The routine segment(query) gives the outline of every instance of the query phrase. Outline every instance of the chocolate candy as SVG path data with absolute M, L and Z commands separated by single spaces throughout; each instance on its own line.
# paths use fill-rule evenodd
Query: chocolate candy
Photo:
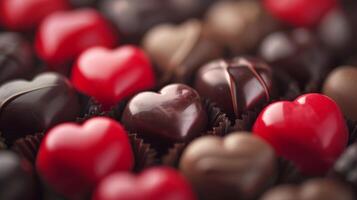
M 19 78 L 25 78 L 29 76 L 35 69 L 33 59 L 33 55 L 30 44 L 20 35 L 16 33 L 6 32 L 0 34 L 0 84 L 12 79 Z
M 194 141 L 187 147 L 182 156 L 180 163 L 180 169 L 196 190 L 201 198 L 207 200 L 219 200 L 223 199 L 228 200 L 238 200 L 253 199 L 258 196 L 273 179 L 277 173 L 275 151 L 266 143 L 257 137 L 245 132 L 237 132 L 229 135 L 222 139 L 218 137 L 210 136 L 202 137 Z
M 338 200 L 354 200 L 352 192 L 344 184 L 328 179 L 314 179 L 304 183 L 300 186 L 286 185 L 280 186 L 269 191 L 259 200 Z
M 236 55 L 253 51 L 258 45 L 265 35 L 277 29 L 277 24 L 265 11 L 265 10 L 259 1 L 250 0 L 252 1 L 219 1 L 211 7 L 207 14 L 206 26 L 211 38 L 223 44 L 231 50 Z
M 174 82 L 191 83 L 194 74 L 199 67 L 211 60 L 221 57 L 222 53 L 222 48 L 216 43 L 205 37 L 202 25 L 198 20 L 192 20 L 177 26 L 170 24 L 159 25 L 148 32 L 144 39 L 143 44 L 144 48 L 157 66 L 163 81 L 173 80 Z
M 79 115 L 80 107 L 77 94 L 68 80 L 63 76 L 53 73 L 44 73 L 35 77 L 32 81 L 16 80 L 6 83 L 0 87 L 0 129 L 6 139 L 10 142 L 25 135 L 43 131 L 51 127 L 56 124 L 66 121 L 74 120 Z
M 327 72 L 330 62 L 328 53 L 321 47 L 312 33 L 304 29 L 296 29 L 290 32 L 276 32 L 267 36 L 262 43 L 260 49 L 260 56 L 272 66 L 277 69 L 283 70 L 288 73 L 294 78 L 299 81 L 301 87 L 310 91 L 316 91 L 321 78 Z
M 25 160 L 20 159 L 15 153 L 8 151 L 0 151 L 0 199 L 7 200 L 16 200 L 25 199 L 34 200 L 35 190 L 35 183 L 33 177 L 33 173 L 31 165 Z
M 347 66 L 344 66 L 337 68 L 330 73 L 326 79 L 323 86 L 323 93 L 335 100 L 343 112 L 346 117 L 353 120 L 357 120 L 357 106 L 356 102 L 357 94 L 357 67 Z
M 214 0 L 143 0 L 104 0 L 100 6 L 103 12 L 112 22 L 117 28 L 123 37 L 132 42 L 137 42 L 144 33 L 152 27 L 161 23 L 170 22 L 180 22 L 192 17 L 199 17 Z
M 357 188 L 357 142 L 349 147 L 348 148 L 342 155 L 335 164 L 333 171 L 336 174 L 344 180 L 351 184 L 354 188 Z
M 145 139 L 152 142 L 156 146 L 166 146 L 178 142 L 187 142 L 196 137 L 207 128 L 207 115 L 202 105 L 200 97 L 194 89 L 182 84 L 171 84 L 160 90 L 159 94 L 151 92 L 143 92 L 138 94 L 131 99 L 125 109 L 122 118 L 123 125 L 132 133 L 138 133 Z
M 271 68 L 262 61 L 256 58 L 242 57 L 237 57 L 229 61 L 223 60 L 217 60 L 209 63 L 201 68 L 196 75 L 195 88 L 199 93 L 203 97 L 207 98 L 214 102 L 233 119 L 241 116 L 241 114 L 271 100 L 272 80 L 272 73 Z

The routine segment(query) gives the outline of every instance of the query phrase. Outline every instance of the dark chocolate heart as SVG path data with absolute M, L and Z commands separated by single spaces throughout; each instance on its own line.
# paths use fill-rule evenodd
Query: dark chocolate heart
M 44 73 L 35 77 L 32 81 L 16 80 L 6 83 L 0 87 L 0 128 L 5 138 L 11 142 L 12 141 L 23 136 L 45 130 L 61 122 L 73 120 L 79 115 L 80 109 L 78 96 L 71 84 L 65 77 L 55 73 Z
M 186 142 L 197 136 L 206 129 L 207 123 L 207 115 L 202 105 L 200 97 L 194 89 L 182 84 L 172 84 L 163 88 L 159 93 L 147 92 L 140 93 L 131 99 L 125 109 L 122 117 L 122 121 L 125 127 L 131 132 L 135 132 L 141 135 L 145 139 L 161 145 L 171 144 L 177 142 Z

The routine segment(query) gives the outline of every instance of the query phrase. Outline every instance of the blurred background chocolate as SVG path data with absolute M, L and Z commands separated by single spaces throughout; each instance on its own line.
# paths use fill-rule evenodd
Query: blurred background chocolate
M 70 4 L 74 7 L 92 7 L 97 5 L 97 3 L 101 0 L 69 0 Z
M 166 148 L 173 146 L 174 143 L 187 143 L 199 135 L 207 129 L 208 117 L 205 109 L 202 104 L 202 100 L 196 91 L 191 87 L 181 84 L 171 84 L 161 89 L 159 93 L 149 92 L 143 92 L 138 94 L 131 99 L 127 105 L 122 116 L 122 123 L 130 133 L 136 133 L 146 141 L 152 144 L 157 150 L 166 150 Z
M 276 32 L 269 35 L 265 38 L 261 44 L 259 52 L 260 56 L 275 69 L 282 70 L 288 73 L 299 82 L 301 88 L 306 91 L 311 92 L 318 91 L 323 78 L 328 72 L 331 67 L 331 58 L 328 52 L 321 45 L 316 38 L 310 31 L 303 29 L 295 29 L 295 30 L 284 32 Z
M 255 51 L 259 43 L 265 35 L 277 29 L 278 27 L 278 23 L 272 19 L 272 17 L 267 14 L 260 1 L 252 0 L 245 0 L 243 1 L 219 1 L 210 8 L 206 16 L 206 21 L 205 25 L 209 34 L 211 39 L 216 41 L 222 44 L 230 50 L 231 54 L 236 55 L 251 53 Z
M 143 35 L 152 27 L 161 23 L 165 23 L 169 22 L 178 23 L 190 18 L 201 17 L 205 11 L 215 0 L 103 0 L 100 4 L 101 10 L 116 27 L 121 34 L 125 42 L 138 42 Z
M 34 56 L 31 48 L 31 44 L 24 39 L 21 35 L 17 33 L 7 32 L 2 32 L 0 35 L 0 84 L 13 79 L 18 78 L 29 78 L 35 70 Z
M 169 81 L 185 83 L 191 83 L 193 80 L 195 72 L 204 64 L 214 59 L 219 58 L 223 55 L 223 50 L 220 45 L 206 37 L 205 34 L 202 23 L 197 20 L 190 20 L 180 25 L 168 24 L 163 24 L 155 27 L 146 34 L 143 43 L 143 47 L 157 67 L 158 73 L 161 78 L 161 82 L 165 83 Z
M 326 95 L 332 98 L 337 103 L 344 114 L 347 118 L 353 120 L 357 120 L 357 101 L 356 103 L 357 95 L 357 67 L 349 66 L 343 66 L 335 69 L 328 75 L 324 82 L 322 92 Z
M 266 193 L 263 196 L 260 200 L 353 200 L 355 199 L 352 192 L 351 188 L 348 187 L 342 183 L 329 179 L 324 179 L 313 179 L 308 181 L 304 183 L 300 186 L 288 185 L 277 186 L 277 187 L 270 190 Z
M 20 159 L 15 153 L 8 151 L 2 150 L 4 151 L 0 151 L 0 199 L 5 200 L 21 200 L 26 199 L 31 200 L 35 200 L 36 186 L 35 188 L 34 172 L 31 165 L 25 160 Z
M 215 103 L 233 120 L 240 117 L 244 113 L 249 110 L 252 110 L 257 107 L 269 102 L 271 100 L 272 82 L 272 71 L 270 67 L 261 60 L 257 58 L 247 57 L 237 57 L 231 60 L 217 60 L 209 63 L 201 68 L 196 75 L 195 88 L 203 98 L 207 98 Z
M 193 141 L 185 150 L 181 158 L 180 165 L 180 169 L 185 176 L 190 182 L 201 199 L 210 200 L 246 200 L 255 199 L 273 181 L 277 174 L 276 159 L 273 149 L 269 145 L 259 138 L 250 133 L 242 132 L 235 132 L 227 136 L 223 139 L 218 137 L 210 136 L 201 137 Z
M 17 139 L 26 135 L 44 131 L 53 126 L 62 122 L 74 120 L 78 117 L 80 110 L 78 95 L 68 80 L 64 77 L 55 73 L 44 73 L 35 77 L 32 81 L 16 80 L 6 83 L 0 87 L 0 129 L 4 138 L 10 143 Z
M 357 143 L 354 143 L 345 150 L 345 151 L 335 164 L 333 170 L 334 175 L 336 175 L 343 180 L 350 184 L 353 188 L 357 189 Z M 357 190 L 355 190 L 356 196 L 357 194 Z

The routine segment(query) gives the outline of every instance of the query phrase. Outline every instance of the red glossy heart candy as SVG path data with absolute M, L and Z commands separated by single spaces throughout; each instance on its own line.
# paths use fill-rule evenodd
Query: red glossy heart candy
M 266 8 L 272 15 L 281 20 L 295 26 L 311 27 L 319 23 L 323 17 L 333 9 L 339 6 L 336 0 L 264 0 L 264 4 Z
M 185 179 L 176 171 L 172 169 L 164 167 L 157 167 L 146 170 L 137 176 L 129 173 L 115 173 L 105 178 L 97 187 L 93 195 L 92 200 L 195 200 L 196 198 L 191 188 Z
M 80 196 L 92 189 L 101 179 L 114 172 L 131 170 L 133 166 L 134 160 L 132 151 L 127 134 L 120 124 L 108 118 L 100 117 L 96 117 L 87 121 L 81 126 L 71 123 L 65 123 L 57 126 L 48 132 L 41 144 L 37 158 L 36 163 L 37 170 L 43 180 L 56 191 L 66 196 L 71 198 Z
M 0 20 L 2 25 L 8 29 L 15 30 L 27 30 L 35 28 L 46 16 L 57 11 L 66 10 L 70 7 L 67 0 L 0 0 Z
M 291 161 L 305 174 L 317 175 L 325 173 L 344 150 L 347 144 L 348 136 L 347 128 L 340 110 L 335 102 L 326 96 L 318 94 L 307 94 L 299 97 L 294 102 L 282 101 L 271 104 L 262 111 L 256 121 L 253 129 L 254 133 L 261 137 L 271 144 L 275 149 L 277 153 L 286 159 Z
M 81 10 L 57 12 L 47 17 L 40 26 L 36 36 L 36 49 L 38 56 L 52 66 L 60 65 L 73 60 L 81 53 L 88 48 L 95 46 L 113 47 L 116 45 L 117 39 L 113 30 L 107 21 L 96 11 L 92 9 L 81 9 Z
M 76 63 L 73 67 L 72 76 L 72 81 L 75 87 L 80 91 L 94 98 L 105 106 L 108 107 L 133 94 L 142 90 L 148 89 L 154 86 L 155 82 L 154 73 L 149 60 L 142 50 L 133 46 L 124 46 L 114 50 L 110 50 L 98 47 L 92 48 L 84 52 L 78 59 Z

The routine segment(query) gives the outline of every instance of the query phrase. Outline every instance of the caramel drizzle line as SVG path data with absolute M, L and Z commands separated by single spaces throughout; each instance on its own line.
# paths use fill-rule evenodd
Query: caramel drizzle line
M 240 58 L 238 62 L 239 63 L 240 63 L 248 67 L 248 68 L 254 75 L 258 80 L 262 86 L 263 86 L 267 102 L 268 101 L 270 100 L 270 96 L 267 84 L 266 83 L 262 77 L 256 70 L 256 65 L 254 65 L 249 62 L 245 59 L 244 58 Z
M 237 91 L 236 84 L 235 80 L 229 72 L 228 69 L 230 67 L 228 63 L 224 60 L 221 60 L 220 64 L 225 70 L 224 69 L 226 79 L 228 80 L 228 83 L 230 91 L 230 95 L 232 100 L 233 108 L 235 114 L 237 117 L 239 113 L 238 106 L 238 102 Z
M 168 80 L 172 75 L 177 66 L 183 63 L 184 61 L 193 50 L 196 45 L 199 41 L 200 38 L 202 34 L 202 24 L 199 24 L 199 27 L 200 31 L 194 33 L 194 37 L 189 37 L 183 42 L 181 46 L 172 57 L 169 62 L 169 71 L 164 78 L 164 80 Z M 199 23 L 196 21 L 192 22 L 195 23 Z M 193 33 L 188 33 L 191 34 Z
M 50 85 L 34 88 L 35 89 L 30 89 L 18 92 L 7 98 L 3 101 L 0 104 L 0 113 L 1 113 L 4 107 L 15 98 L 22 95 L 35 91 L 37 91 L 43 89 L 54 87 L 57 87 L 61 85 L 57 84 L 52 84 L 54 85 Z

